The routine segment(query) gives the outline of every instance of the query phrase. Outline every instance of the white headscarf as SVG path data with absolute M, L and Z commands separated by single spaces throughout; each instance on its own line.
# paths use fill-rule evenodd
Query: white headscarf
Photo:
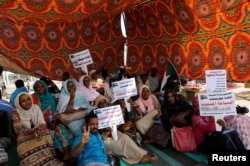
M 61 113 L 65 111 L 67 106 L 70 99 L 70 93 L 67 88 L 67 86 L 68 82 L 72 82 L 75 86 L 75 87 L 79 86 L 77 85 L 77 81 L 74 79 L 70 78 L 65 81 L 63 87 L 64 87 L 61 92 L 59 97 L 59 101 L 57 105 L 57 110 L 60 114 Z M 82 92 L 76 89 L 75 93 L 74 104 L 73 108 L 75 109 L 82 108 L 88 108 L 90 107 L 89 103 L 86 98 L 82 93 Z
M 32 98 L 30 94 L 26 92 L 20 92 L 15 99 L 14 103 L 15 103 L 17 113 L 19 114 L 20 120 L 23 127 L 29 129 L 31 128 L 31 120 L 35 128 L 37 128 L 37 127 L 42 124 L 46 124 L 45 120 L 44 119 L 43 114 L 39 106 L 35 104 L 33 104 L 33 102 Z M 27 110 L 23 109 L 19 103 L 19 99 L 21 95 L 25 95 L 24 94 L 30 97 L 32 101 L 32 107 Z
M 90 81 L 90 85 L 91 86 L 87 87 L 83 84 L 83 81 L 86 77 L 91 78 L 87 75 L 84 75 L 80 77 L 78 86 L 78 90 L 80 90 L 86 98 L 88 101 L 94 101 L 96 97 L 100 95 L 96 90 L 92 88 L 92 84 Z

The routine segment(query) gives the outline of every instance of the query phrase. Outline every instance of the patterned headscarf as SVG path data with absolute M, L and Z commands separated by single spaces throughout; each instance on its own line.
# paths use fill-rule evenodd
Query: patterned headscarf
M 41 80 L 37 80 L 33 85 L 33 88 L 35 92 L 36 96 L 37 96 L 41 103 L 41 108 L 43 112 L 47 107 L 51 105 L 51 109 L 52 113 L 56 112 L 57 105 L 55 97 L 50 93 L 49 92 L 48 86 L 47 86 L 45 82 Z M 42 83 L 45 89 L 45 90 L 44 94 L 39 94 L 36 90 L 36 86 L 38 82 Z

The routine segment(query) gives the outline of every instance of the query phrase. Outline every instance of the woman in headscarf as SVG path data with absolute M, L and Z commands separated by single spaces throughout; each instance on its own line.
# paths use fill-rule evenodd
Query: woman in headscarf
M 82 111 L 86 112 L 85 117 L 87 113 L 87 109 L 90 107 L 89 103 L 82 93 L 82 92 L 76 89 L 76 88 L 78 85 L 76 80 L 75 79 L 69 78 L 64 83 L 64 87 L 61 92 L 60 94 L 59 101 L 57 107 L 57 111 L 60 113 L 68 113 L 70 114 L 76 112 Z M 78 133 L 82 132 L 82 127 L 84 123 L 84 117 L 76 117 L 76 119 L 72 121 L 71 121 L 67 124 L 70 129 L 73 133 L 75 136 Z
M 127 135 L 118 131 L 117 133 L 118 135 L 118 140 L 115 141 L 112 137 L 111 132 L 109 129 L 102 131 L 102 136 L 104 140 L 105 147 L 107 154 L 111 154 L 114 153 L 119 156 L 122 156 L 122 159 L 130 165 L 140 163 L 153 162 L 157 160 L 158 160 L 158 158 L 155 154 L 151 155 L 149 155 L 147 151 L 141 148 Z M 95 104 L 96 108 L 101 108 L 108 107 L 109 104 L 108 99 L 101 95 L 100 94 L 97 98 L 96 96 Z
M 162 123 L 164 127 L 167 131 L 170 131 L 173 127 L 174 126 L 179 128 L 189 126 L 191 123 L 192 110 L 192 106 L 185 100 L 183 100 L 183 96 L 179 95 L 173 90 L 166 90 L 164 96 L 164 102 L 162 110 L 162 115 L 161 117 Z
M 144 135 L 147 131 L 154 123 L 156 121 L 160 119 L 161 115 L 161 106 L 158 100 L 155 95 L 151 94 L 149 87 L 145 85 L 143 85 L 140 87 L 139 94 L 139 98 L 133 103 L 133 107 L 135 107 L 137 114 L 139 120 L 136 122 L 136 126 L 142 135 Z
M 221 151 L 228 150 L 244 150 L 245 148 L 243 143 L 239 135 L 235 130 L 231 128 L 227 128 L 226 124 L 224 120 L 220 119 L 215 122 L 214 117 L 210 116 L 200 116 L 199 103 L 198 97 L 195 97 L 192 101 L 193 109 L 192 122 L 191 120 L 192 125 L 192 129 L 196 140 L 197 150 L 200 152 L 208 154 L 212 151 L 217 150 Z M 222 131 L 221 132 L 217 132 L 216 130 L 215 123 L 217 123 L 222 127 Z
M 69 129 L 60 122 L 56 115 L 56 111 L 57 105 L 55 97 L 50 93 L 47 85 L 44 81 L 40 80 L 38 80 L 34 83 L 33 88 L 35 93 L 31 95 L 34 100 L 35 98 L 35 103 L 33 99 L 33 104 L 39 104 L 40 107 L 43 112 L 45 121 L 49 127 L 53 132 L 51 132 L 54 144 L 54 148 L 58 151 L 63 154 L 63 156 L 62 160 L 67 160 L 71 158 L 71 156 L 69 152 L 69 147 L 72 141 L 73 135 Z M 49 119 L 49 117 L 51 118 L 53 119 Z
M 33 85 L 34 93 L 32 95 L 33 103 L 39 105 L 43 113 L 45 112 L 48 107 L 50 107 L 50 109 L 53 115 L 56 112 L 57 106 L 56 100 L 54 96 L 49 92 L 48 87 L 45 82 L 41 80 L 37 80 Z
M 30 94 L 26 92 L 20 92 L 15 99 L 16 110 L 13 114 L 13 124 L 14 130 L 17 136 L 17 151 L 20 161 L 20 165 L 65 165 L 56 159 L 56 155 L 53 146 L 53 142 L 49 131 L 46 126 L 45 119 L 44 121 L 42 110 L 35 104 L 33 104 L 32 98 Z
M 78 87 L 77 89 L 81 91 L 82 93 L 91 104 L 99 94 L 100 95 L 96 90 L 96 89 L 93 88 L 92 85 L 90 77 L 88 75 L 84 75 L 80 77 Z

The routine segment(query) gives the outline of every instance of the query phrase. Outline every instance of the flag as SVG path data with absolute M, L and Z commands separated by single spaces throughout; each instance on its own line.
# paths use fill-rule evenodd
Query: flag
M 167 84 L 170 77 L 172 78 L 176 78 L 174 79 L 178 81 L 174 83 L 180 85 L 180 80 L 176 69 L 169 59 L 168 58 L 167 68 L 165 72 L 164 73 L 163 78 L 161 83 L 161 87 L 160 91 L 166 90 L 166 84 Z

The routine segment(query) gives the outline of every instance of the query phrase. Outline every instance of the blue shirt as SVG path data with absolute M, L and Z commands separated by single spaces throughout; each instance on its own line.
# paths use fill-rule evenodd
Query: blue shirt
M 89 136 L 90 137 L 89 141 L 84 147 L 81 153 L 79 154 L 78 159 L 78 166 L 85 166 L 87 163 L 92 162 L 97 162 L 107 164 L 109 164 L 107 160 L 107 156 L 105 152 L 104 144 L 101 135 L 98 133 L 90 133 Z M 74 139 L 72 147 L 72 151 L 73 151 L 73 147 L 74 148 L 80 143 L 81 139 L 83 133 L 79 133 Z
M 0 110 L 2 110 L 7 111 L 10 117 L 12 117 L 13 110 L 13 106 L 12 108 L 11 104 L 4 100 L 0 99 Z

